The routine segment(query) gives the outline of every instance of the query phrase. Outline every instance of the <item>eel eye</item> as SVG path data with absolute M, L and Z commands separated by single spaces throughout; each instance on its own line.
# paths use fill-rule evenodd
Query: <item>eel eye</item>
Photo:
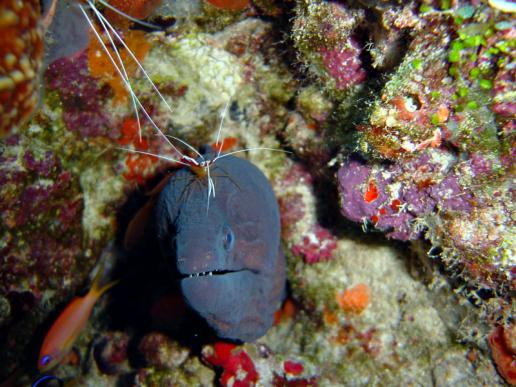
M 51 356 L 47 355 L 46 355 L 41 358 L 41 366 L 45 366 L 49 364 L 51 360 Z
M 231 250 L 233 246 L 234 242 L 234 235 L 231 229 L 228 225 L 225 225 L 223 229 L 223 244 L 225 249 L 227 250 Z

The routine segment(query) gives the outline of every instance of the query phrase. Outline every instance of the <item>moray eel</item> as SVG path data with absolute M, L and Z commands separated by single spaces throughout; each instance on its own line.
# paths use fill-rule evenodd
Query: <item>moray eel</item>
M 216 161 L 209 170 L 215 186 L 215 197 L 211 197 L 207 208 L 208 193 L 206 177 L 199 177 L 188 168 L 183 168 L 173 174 L 160 193 L 155 206 L 155 217 L 160 248 L 164 257 L 180 279 L 180 287 L 187 304 L 204 319 L 219 337 L 239 341 L 252 341 L 264 335 L 272 325 L 273 315 L 283 298 L 285 290 L 285 260 L 280 241 L 280 219 L 278 205 L 270 184 L 261 171 L 249 161 L 232 156 L 226 156 Z

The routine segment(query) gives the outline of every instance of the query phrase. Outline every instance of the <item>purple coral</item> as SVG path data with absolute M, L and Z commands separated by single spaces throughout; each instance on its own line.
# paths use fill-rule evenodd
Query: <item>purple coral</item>
M 366 183 L 368 178 L 371 173 L 371 168 L 356 161 L 350 161 L 339 169 L 338 174 L 339 188 L 342 200 L 341 203 L 342 208 L 341 211 L 346 218 L 356 222 L 362 222 L 363 218 L 369 218 L 374 215 L 376 208 L 376 204 L 366 202 L 363 198 L 362 186 Z
M 361 52 L 359 45 L 353 38 L 350 38 L 348 47 L 344 49 L 338 46 L 329 49 L 323 46 L 320 50 L 322 60 L 328 74 L 335 80 L 337 89 L 344 90 L 352 86 L 362 83 L 366 77 L 366 72 L 362 67 L 362 63 L 359 57 Z
M 346 218 L 356 222 L 372 221 L 377 228 L 383 230 L 391 230 L 387 236 L 395 239 L 404 240 L 414 239 L 416 236 L 411 232 L 410 223 L 415 216 L 407 212 L 400 212 L 400 205 L 392 205 L 392 200 L 398 200 L 401 204 L 401 199 L 395 198 L 391 199 L 386 193 L 386 187 L 393 181 L 384 179 L 380 173 L 373 174 L 372 168 L 364 165 L 357 161 L 351 161 L 340 168 L 338 173 L 339 189 L 341 196 L 341 212 Z M 364 198 L 364 192 L 368 181 L 373 178 L 378 188 L 378 198 L 371 202 L 367 202 Z M 415 196 L 414 204 L 421 205 Z
M 57 60 L 50 65 L 45 75 L 47 79 L 49 88 L 59 92 L 64 109 L 63 118 L 66 125 L 70 130 L 79 132 L 82 137 L 87 137 L 104 136 L 108 133 L 107 128 L 109 124 L 108 116 L 103 108 L 103 101 L 107 96 L 107 89 L 101 89 L 94 78 L 89 73 L 86 50 L 74 57 L 65 57 Z
M 405 241 L 415 239 L 420 236 L 420 231 L 415 223 L 417 219 L 435 212 L 439 210 L 444 212 L 457 211 L 466 211 L 471 209 L 472 193 L 461 186 L 458 175 L 453 171 L 445 173 L 441 171 L 438 163 L 430 159 L 429 154 L 425 153 L 418 158 L 404 164 L 397 164 L 385 168 L 375 169 L 356 161 L 351 161 L 342 166 L 338 173 L 339 189 L 341 196 L 341 212 L 347 218 L 356 222 L 368 221 L 374 223 L 375 227 L 385 232 L 388 237 Z M 369 181 L 374 181 L 378 191 L 378 197 L 373 201 L 366 201 L 365 193 Z

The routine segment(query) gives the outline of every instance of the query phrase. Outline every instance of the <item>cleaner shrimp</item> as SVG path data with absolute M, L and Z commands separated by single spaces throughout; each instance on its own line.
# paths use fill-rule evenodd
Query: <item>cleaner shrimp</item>
M 142 132 L 141 115 L 149 122 L 154 131 L 171 149 L 171 155 L 165 155 L 139 150 L 127 148 L 117 148 L 127 152 L 150 156 L 172 163 L 178 164 L 188 168 L 198 177 L 207 177 L 207 209 L 208 211 L 210 198 L 216 198 L 215 185 L 211 173 L 211 169 L 219 160 L 229 156 L 250 151 L 263 150 L 277 152 L 289 153 L 288 151 L 266 147 L 254 147 L 223 153 L 224 139 L 221 140 L 224 120 L 232 98 L 229 98 L 220 114 L 220 120 L 215 143 L 217 147 L 215 157 L 207 158 L 194 147 L 178 137 L 165 134 L 144 106 L 134 91 L 123 61 L 117 47 L 117 43 L 123 47 L 137 66 L 160 100 L 165 106 L 169 114 L 174 114 L 174 110 L 166 100 L 143 66 L 121 36 L 108 20 L 97 8 L 92 0 L 86 0 L 86 6 L 80 5 L 81 10 L 90 27 L 129 94 L 138 129 L 138 137 L 141 141 Z M 152 29 L 159 29 L 159 27 L 132 17 L 114 7 L 104 0 L 98 0 L 100 4 L 133 22 Z M 108 43 L 104 42 L 100 32 L 96 28 L 93 20 L 87 12 L 88 7 L 92 12 L 107 38 Z M 181 151 L 173 142 L 179 143 L 195 155 L 191 157 Z M 113 49 L 114 54 L 110 53 L 109 46 Z

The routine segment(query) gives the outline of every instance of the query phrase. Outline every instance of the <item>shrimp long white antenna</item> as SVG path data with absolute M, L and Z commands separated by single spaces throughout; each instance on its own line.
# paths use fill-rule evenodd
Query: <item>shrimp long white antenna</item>
M 140 154 L 144 155 L 151 156 L 164 160 L 171 162 L 172 162 L 189 167 L 191 166 L 191 164 L 175 159 L 174 158 L 161 155 L 150 152 L 137 150 L 126 148 L 121 147 L 117 147 L 117 149 L 126 151 L 132 153 Z
M 213 192 L 213 198 L 215 198 L 215 187 L 212 179 L 210 173 L 210 166 L 208 165 L 206 166 L 207 176 L 208 186 L 207 205 L 207 213 L 209 210 L 209 203 L 210 196 Z
M 230 97 L 225 105 L 225 106 L 221 114 L 221 118 L 215 144 L 218 145 L 219 143 L 224 120 L 231 101 L 231 97 Z M 223 147 L 223 142 L 219 147 L 218 153 L 216 158 L 220 157 L 221 152 Z
M 123 73 L 122 79 L 127 82 L 130 89 L 130 93 L 132 105 L 135 112 L 138 129 L 138 138 L 141 143 L 141 127 L 139 113 L 137 104 L 135 100 L 136 99 L 135 95 L 132 91 L 132 87 L 130 83 L 129 77 L 126 70 L 122 59 L 119 53 L 113 40 L 107 30 L 106 24 L 110 26 L 108 22 L 102 18 L 99 17 L 100 13 L 99 14 L 95 7 L 94 11 L 104 30 L 108 36 L 110 42 L 114 52 L 117 58 L 119 67 Z
M 127 14 L 103 0 L 97 0 L 100 4 L 116 13 L 133 22 L 141 25 L 148 28 L 158 30 L 160 29 L 160 27 L 133 17 Z M 87 2 L 90 3 L 90 1 Z
M 116 53 L 120 66 L 123 70 L 125 76 L 120 75 L 131 95 L 132 99 L 136 99 L 138 104 L 144 112 L 144 114 L 156 130 L 159 136 L 166 136 L 158 127 L 146 111 L 136 96 L 131 87 L 129 78 L 126 72 L 121 58 L 112 39 L 111 32 L 117 40 L 117 41 L 121 43 L 138 67 L 142 72 L 149 83 L 160 99 L 166 106 L 170 113 L 174 112 L 172 108 L 161 93 L 145 69 L 117 31 L 109 22 L 98 10 L 92 2 L 89 0 L 87 2 L 97 17 L 110 41 L 114 51 Z M 203 160 L 203 157 L 198 150 L 186 142 L 175 136 L 167 136 L 181 143 L 191 150 L 199 157 Z M 107 50 L 100 37 L 90 22 L 90 26 L 91 26 L 107 54 L 111 58 L 111 54 Z M 174 151 L 182 157 L 186 157 L 169 141 L 165 141 L 172 147 Z M 138 119 L 139 138 L 141 139 L 141 130 Z M 117 68 L 116 64 L 111 60 L 115 67 Z M 138 118 L 138 113 L 136 112 L 137 118 Z
M 245 152 L 257 150 L 266 150 L 276 152 L 288 153 L 292 153 L 292 152 L 284 150 L 272 148 L 264 147 L 254 147 L 250 148 L 247 148 L 239 150 L 226 153 L 222 155 L 218 156 L 212 160 L 212 163 L 219 159 L 232 155 Z
M 161 93 L 148 74 L 137 58 L 116 30 L 109 22 L 99 11 L 95 9 L 95 13 L 99 19 L 104 21 L 113 34 L 117 39 L 123 46 L 127 51 L 130 56 L 142 72 L 145 77 L 148 81 L 153 89 L 171 113 L 173 113 L 173 110 Z
M 81 9 L 82 12 L 95 35 L 115 69 L 119 75 L 124 85 L 130 94 L 134 98 L 133 100 L 142 111 L 144 115 L 156 131 L 158 135 L 163 138 L 180 158 L 184 157 L 183 153 L 178 150 L 177 148 L 160 129 L 152 118 L 134 92 L 128 78 L 124 75 L 125 69 L 124 71 L 119 67 L 123 67 L 123 63 L 119 66 L 113 56 L 109 51 L 101 36 L 94 26 L 92 21 L 82 6 Z M 89 0 L 88 3 L 97 16 L 100 13 Z M 107 33 L 109 40 L 114 44 L 111 35 Z M 121 58 L 119 57 L 121 62 Z

